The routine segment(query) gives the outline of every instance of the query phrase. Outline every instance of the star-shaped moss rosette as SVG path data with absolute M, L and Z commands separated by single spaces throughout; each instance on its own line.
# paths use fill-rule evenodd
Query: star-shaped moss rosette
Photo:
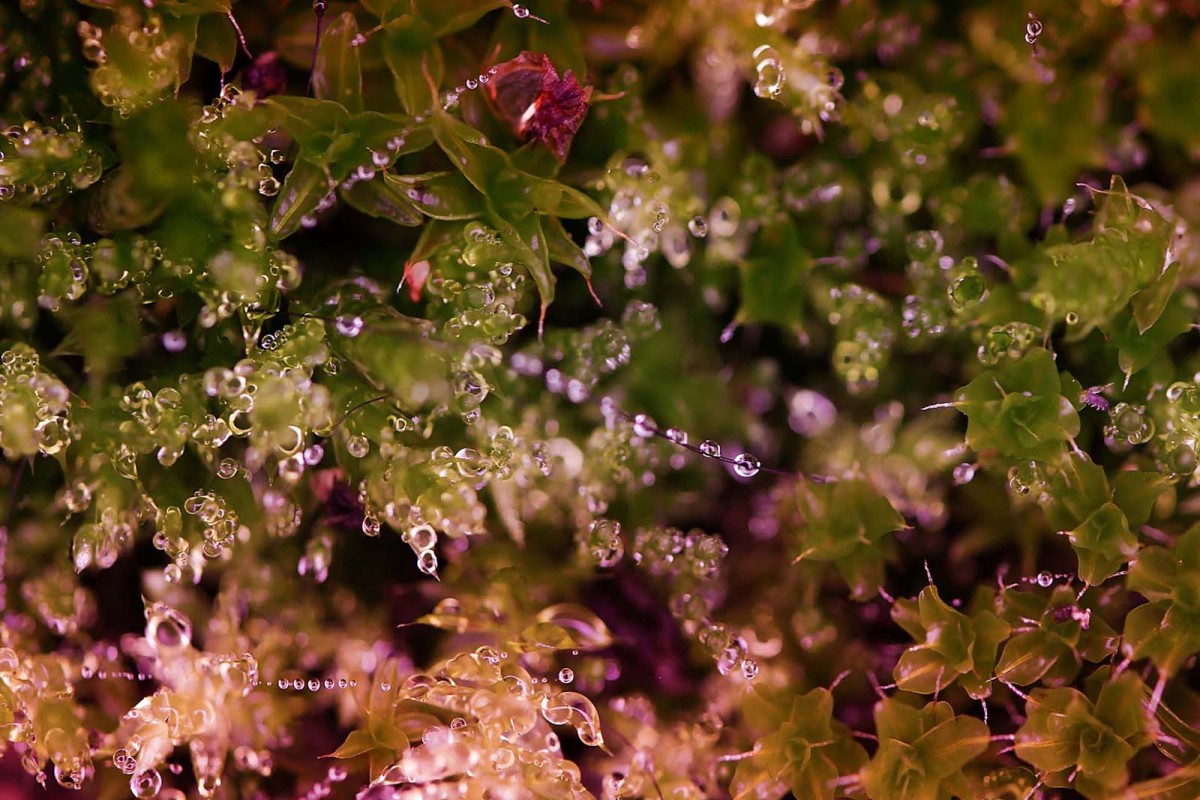
M 1111 655 L 1117 645 L 1117 634 L 1096 611 L 1094 602 L 1087 601 L 1096 593 L 1086 593 L 1082 599 L 1069 586 L 1060 585 L 1048 594 L 1005 589 L 1000 596 L 1001 615 L 1012 627 L 1013 634 L 1005 644 L 995 668 L 995 677 L 1002 682 L 1023 686 L 1039 682 L 1048 686 L 1062 686 L 1074 680 L 1085 661 L 1096 663 Z
M 405 674 L 399 662 L 393 660 L 382 666 L 377 672 L 367 692 L 363 710 L 363 720 L 361 726 L 351 731 L 341 745 L 325 757 L 345 760 L 367 755 L 371 781 L 378 780 L 389 767 L 397 761 L 409 745 L 409 737 L 404 728 L 405 722 L 400 716 L 396 694 Z M 439 721 L 436 716 L 426 715 L 425 720 L 435 724 Z
M 1115 317 L 1130 306 L 1140 334 L 1145 334 L 1163 313 L 1179 275 L 1168 269 L 1174 261 L 1171 249 L 1175 226 L 1145 199 L 1129 192 L 1121 177 L 1113 177 L 1109 190 L 1092 190 L 1098 201 L 1092 239 L 1081 242 L 1049 245 L 1038 252 L 1034 263 L 1036 280 L 1031 290 L 1031 301 L 1054 319 L 1067 319 L 1071 338 L 1082 338 L 1096 327 L 1108 331 Z M 1019 281 L 1025 269 L 1020 264 L 1017 268 Z
M 1014 459 L 1050 462 L 1056 460 L 1081 428 L 1078 413 L 1063 392 L 1063 382 L 1051 352 L 1043 348 L 1033 348 L 1020 358 L 984 371 L 955 395 L 954 406 L 969 419 L 965 441 L 978 453 L 994 452 Z
M 1128 672 L 1110 680 L 1109 669 L 1102 669 L 1089 678 L 1087 695 L 1073 688 L 1037 689 L 1030 693 L 1026 706 L 1028 717 L 1016 734 L 1015 754 L 1038 770 L 1045 785 L 1055 788 L 1071 787 L 1092 800 L 1114 797 L 1129 780 L 1129 763 L 1136 753 L 1153 741 L 1154 735 L 1144 707 L 1146 688 L 1138 676 Z
M 866 600 L 878 593 L 884 578 L 884 565 L 894 546 L 889 534 L 905 527 L 905 520 L 887 499 L 862 477 L 824 483 L 797 482 L 793 507 L 799 542 L 799 551 L 795 562 L 832 562 L 851 589 L 852 596 L 857 600 Z
M 856 773 L 867 761 L 867 753 L 853 738 L 850 728 L 833 717 L 834 702 L 830 690 L 819 688 L 791 697 L 790 706 L 785 695 L 757 688 L 746 704 L 746 713 L 761 729 L 773 731 L 760 739 L 755 757 L 741 765 L 734 783 L 746 788 L 736 799 L 751 798 L 763 781 L 763 775 L 788 786 L 795 797 L 816 800 L 830 800 L 847 795 L 850 788 L 838 778 Z
M 947 702 L 933 702 L 919 708 L 895 698 L 885 698 L 876 705 L 874 715 L 879 746 L 867 765 L 859 773 L 862 786 L 870 800 L 944 800 L 973 797 L 972 784 L 963 769 L 970 761 L 987 750 L 992 738 L 987 726 L 977 718 L 957 715 Z
M 1110 482 L 1104 470 L 1082 454 L 1073 453 L 1064 458 L 1058 470 L 1048 481 L 1045 508 L 1050 524 L 1066 536 L 1078 559 L 1078 576 L 1091 587 L 1103 583 L 1138 553 L 1139 543 L 1133 531 L 1149 519 L 1156 497 L 1168 487 L 1168 479 L 1159 473 L 1130 470 L 1120 472 Z
M 1135 659 L 1150 658 L 1163 675 L 1174 675 L 1192 655 L 1200 651 L 1200 524 L 1191 528 L 1170 547 L 1153 546 L 1142 549 L 1131 567 L 1126 583 L 1129 588 L 1145 597 L 1148 602 L 1133 609 L 1126 617 L 1122 650 L 1128 656 Z
M 1007 638 L 1010 631 L 1010 625 L 990 610 L 979 610 L 969 616 L 958 611 L 942 601 L 935 587 L 930 585 L 913 600 L 903 599 L 897 601 L 892 610 L 892 618 L 918 642 L 905 651 L 894 669 L 893 676 L 898 688 L 920 694 L 934 694 L 957 681 L 974 699 L 986 698 L 991 692 L 991 679 L 999 645 Z

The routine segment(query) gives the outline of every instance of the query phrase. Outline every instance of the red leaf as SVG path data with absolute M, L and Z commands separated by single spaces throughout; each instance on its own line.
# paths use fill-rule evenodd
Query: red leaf
M 567 153 L 587 111 L 592 92 L 591 87 L 582 87 L 569 70 L 561 78 L 546 54 L 524 51 L 515 58 L 498 65 L 487 86 L 487 95 L 498 116 L 505 120 L 517 136 L 546 144 L 560 162 L 565 161 Z

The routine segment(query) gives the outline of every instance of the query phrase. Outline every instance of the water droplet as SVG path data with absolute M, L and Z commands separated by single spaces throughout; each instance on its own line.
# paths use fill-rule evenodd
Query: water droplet
M 1035 17 L 1033 13 L 1029 11 L 1026 26 L 1025 41 L 1031 45 L 1036 45 L 1037 42 L 1044 29 L 1043 23 Z
M 782 93 L 782 89 L 786 81 L 786 72 L 779 54 L 773 47 L 764 44 L 755 49 L 753 54 L 757 76 L 754 86 L 754 91 L 757 96 L 767 99 L 778 99 Z
M 698 215 L 692 218 L 688 223 L 688 229 L 691 234 L 697 238 L 705 238 L 708 234 L 708 223 L 704 216 Z
M 1049 588 L 1054 582 L 1054 577 L 1049 571 L 1041 571 L 1036 577 L 1036 581 L 1039 586 L 1043 588 Z
M 969 463 L 960 463 L 953 470 L 953 480 L 955 484 L 960 485 L 966 484 L 972 481 L 976 471 L 976 465 Z
M 160 773 L 154 769 L 148 769 L 132 776 L 130 782 L 131 793 L 140 800 L 147 800 L 157 795 L 161 789 L 162 781 Z
M 721 454 L 721 446 L 712 440 L 704 440 L 699 446 L 699 450 L 702 456 L 713 458 L 719 458 Z
M 562 668 L 558 674 L 558 681 L 564 684 L 569 684 L 573 682 L 574 678 L 573 670 L 569 668 Z
M 431 549 L 423 551 L 418 555 L 417 563 L 418 569 L 423 573 L 437 578 L 438 560 L 436 553 Z
M 734 472 L 739 476 L 745 478 L 750 478 L 756 476 L 761 469 L 761 463 L 758 458 L 749 453 L 740 453 L 734 458 L 733 465 Z
M 335 320 L 335 329 L 341 335 L 351 338 L 357 337 L 363 329 L 364 324 L 362 318 L 356 315 L 339 315 Z
M 370 443 L 364 436 L 351 436 L 347 441 L 346 447 L 350 455 L 356 458 L 363 458 L 369 453 L 370 447 Z
M 164 349 L 172 353 L 177 353 L 181 352 L 186 348 L 187 342 L 187 336 L 182 331 L 176 330 L 165 332 L 162 336 L 162 341 Z
M 654 422 L 645 414 L 636 414 L 633 419 L 633 428 L 636 435 L 644 439 L 648 439 L 654 436 L 656 429 Z

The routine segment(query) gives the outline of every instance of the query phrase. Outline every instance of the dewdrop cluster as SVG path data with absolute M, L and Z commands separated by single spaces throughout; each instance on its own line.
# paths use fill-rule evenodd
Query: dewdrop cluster
M 88 188 L 100 178 L 102 167 L 100 153 L 85 141 L 77 120 L 63 120 L 56 126 L 29 121 L 9 127 L 0 138 L 0 201 L 35 202 L 49 199 L 60 191 L 76 191 Z
M 40 455 L 52 456 L 62 452 L 74 439 L 70 391 L 62 381 L 42 369 L 39 355 L 26 344 L 17 344 L 0 355 L 0 448 L 8 459 Z

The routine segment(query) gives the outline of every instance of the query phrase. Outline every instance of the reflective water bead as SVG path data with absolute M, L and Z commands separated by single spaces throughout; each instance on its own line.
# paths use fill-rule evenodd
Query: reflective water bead
M 362 332 L 364 324 L 362 318 L 356 315 L 341 315 L 335 318 L 335 329 L 341 335 L 351 338 L 357 337 Z
M 633 419 L 633 428 L 636 435 L 644 439 L 652 438 L 656 431 L 656 427 L 653 421 L 645 414 L 638 413 Z
M 698 449 L 703 456 L 711 458 L 719 458 L 721 455 L 721 446 L 712 440 L 705 440 L 700 444 Z
M 152 768 L 133 775 L 130 780 L 130 789 L 134 796 L 140 800 L 146 800 L 155 796 L 160 792 L 162 785 L 162 778 L 160 773 Z
M 745 478 L 750 478 L 755 476 L 761 471 L 761 463 L 758 458 L 749 453 L 740 453 L 734 458 L 733 465 L 734 472 L 739 476 Z
M 573 682 L 574 678 L 574 672 L 569 668 L 562 668 L 558 674 L 558 681 L 564 684 L 569 684 Z
M 436 553 L 432 550 L 425 550 L 418 555 L 417 564 L 418 568 L 421 572 L 436 578 L 437 577 L 438 561 Z
M 177 353 L 181 352 L 186 348 L 187 342 L 187 335 L 180 330 L 166 331 L 162 336 L 162 341 L 164 349 L 172 353 Z
M 779 54 L 775 49 L 769 45 L 764 44 L 756 48 L 753 53 L 757 77 L 754 86 L 754 91 L 757 96 L 767 99 L 778 99 L 786 80 L 786 72 Z
M 671 427 L 666 430 L 664 434 L 667 439 L 674 443 L 681 445 L 686 445 L 688 442 L 688 434 L 679 428 Z

